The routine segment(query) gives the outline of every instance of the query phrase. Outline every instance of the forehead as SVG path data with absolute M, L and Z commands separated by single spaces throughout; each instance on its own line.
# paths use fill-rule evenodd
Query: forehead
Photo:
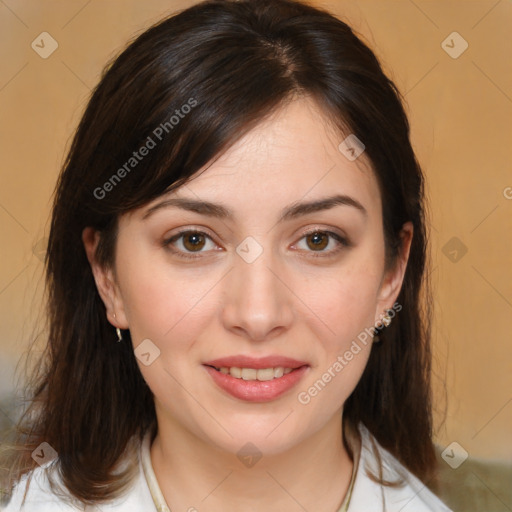
M 285 205 L 302 200 L 312 200 L 336 194 L 348 195 L 363 204 L 369 215 L 379 215 L 381 206 L 379 189 L 371 165 L 363 152 L 356 160 L 350 161 L 338 147 L 349 134 L 343 134 L 331 124 L 316 103 L 310 99 L 302 98 L 293 101 L 283 106 L 241 138 L 219 157 L 201 169 L 184 185 L 163 197 L 184 197 L 226 204 L 230 209 L 243 215 L 257 215 L 261 217 L 268 213 L 273 215 Z

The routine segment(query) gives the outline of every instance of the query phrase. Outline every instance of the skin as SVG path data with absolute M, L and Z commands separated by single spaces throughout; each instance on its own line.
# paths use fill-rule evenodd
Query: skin
M 329 125 L 316 103 L 302 97 L 277 110 L 182 188 L 120 218 L 114 268 L 100 268 L 94 257 L 99 234 L 87 227 L 82 238 L 111 324 L 130 331 L 135 348 L 148 337 L 161 351 L 149 367 L 137 360 L 143 376 L 154 394 L 159 432 L 151 448 L 152 464 L 166 501 L 172 510 L 231 511 L 246 510 L 331 512 L 338 509 L 348 489 L 353 464 L 341 441 L 343 404 L 358 383 L 371 351 L 371 341 L 306 406 L 298 402 L 297 394 L 308 389 L 346 351 L 361 331 L 376 324 L 395 302 L 401 288 L 412 237 L 412 223 L 404 224 L 402 252 L 394 268 L 385 272 L 382 208 L 378 185 L 364 153 L 352 163 L 337 148 L 344 137 Z M 275 400 L 256 404 L 234 398 L 218 388 L 201 364 L 214 358 L 242 354 L 257 357 L 278 354 L 306 361 L 310 366 L 299 385 Z M 347 194 L 365 206 L 366 216 L 352 206 L 341 205 L 278 223 L 280 211 L 292 203 L 329 197 L 334 193 Z M 169 197 L 184 197 L 221 203 L 235 212 L 232 219 L 219 219 L 173 207 L 156 209 L 148 218 L 142 219 L 151 207 Z M 188 260 L 178 257 L 164 242 L 181 228 L 198 229 L 210 236 L 200 240 L 199 253 L 182 237 L 169 246 L 200 258 Z M 252 263 L 245 262 L 235 249 L 249 235 L 263 247 L 263 253 Z M 235 454 L 248 442 L 252 442 L 263 456 L 253 467 L 246 467 Z M 314 229 L 323 233 L 326 229 L 348 238 L 353 245 L 345 248 L 333 238 L 320 239 L 320 250 L 305 233 Z

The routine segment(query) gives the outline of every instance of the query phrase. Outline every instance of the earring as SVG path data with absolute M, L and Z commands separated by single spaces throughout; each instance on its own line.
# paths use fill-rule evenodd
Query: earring
M 381 321 L 384 325 L 380 327 L 374 326 L 375 332 L 375 336 L 374 334 L 373 341 L 374 343 L 378 343 L 382 341 L 379 335 L 384 329 L 386 327 L 390 325 L 392 319 L 393 318 L 389 316 L 388 311 L 390 311 L 386 309 L 387 310 L 384 310 L 385 314 Z
M 119 327 L 116 327 L 116 332 L 118 339 L 117 341 L 120 342 L 123 340 L 121 331 Z M 116 318 L 116 314 L 114 312 L 113 316 L 115 320 Z
M 385 310 L 385 315 L 382 319 L 382 321 L 385 325 L 386 327 L 389 326 L 392 320 L 392 317 L 388 315 L 390 314 L 388 312 L 391 310 Z

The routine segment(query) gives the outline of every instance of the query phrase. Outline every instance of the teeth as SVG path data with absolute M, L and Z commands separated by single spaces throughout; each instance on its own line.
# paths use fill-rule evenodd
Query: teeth
M 229 369 L 231 376 L 235 377 L 236 378 L 242 378 L 242 372 L 241 368 L 235 367 L 233 367 Z
M 233 377 L 239 379 L 248 380 L 269 381 L 282 376 L 291 372 L 293 368 L 285 368 L 281 367 L 260 369 L 232 367 L 230 368 L 226 367 L 217 368 L 222 374 L 229 374 Z
M 274 369 L 274 378 L 279 378 L 283 376 L 284 374 L 284 368 L 282 367 L 278 367 Z M 261 371 L 260 369 L 259 372 Z
M 259 370 L 247 368 L 243 368 L 242 370 L 241 368 L 241 376 L 243 380 L 255 380 L 257 379 L 257 375 Z

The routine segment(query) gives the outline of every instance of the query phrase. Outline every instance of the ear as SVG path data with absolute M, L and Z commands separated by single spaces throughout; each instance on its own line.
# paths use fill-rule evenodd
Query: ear
M 97 262 L 96 253 L 97 247 L 101 236 L 99 232 L 90 227 L 86 227 L 82 233 L 82 239 L 88 260 L 92 270 L 98 292 L 105 306 L 108 320 L 114 327 L 118 327 L 122 329 L 128 329 L 128 323 L 126 317 L 120 290 L 116 282 L 114 273 L 112 268 L 106 268 Z
M 391 309 L 396 301 L 401 289 L 408 261 L 413 234 L 413 224 L 409 221 L 403 225 L 400 234 L 402 240 L 399 257 L 398 257 L 395 265 L 385 273 L 379 290 L 375 320 L 376 325 L 382 318 L 385 310 Z

